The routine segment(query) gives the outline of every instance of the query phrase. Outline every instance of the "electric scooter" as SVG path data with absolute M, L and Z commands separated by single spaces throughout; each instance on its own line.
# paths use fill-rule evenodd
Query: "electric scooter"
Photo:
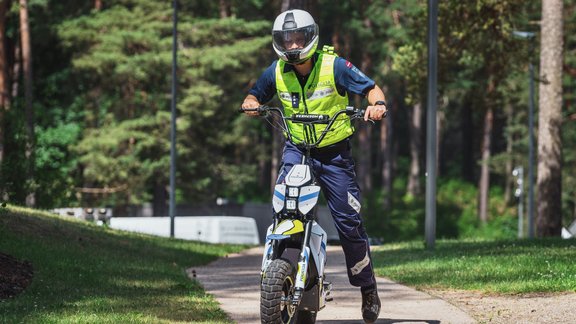
M 296 323 L 300 324 L 315 323 L 317 312 L 323 309 L 330 299 L 331 284 L 325 277 L 327 234 L 316 221 L 315 212 L 321 189 L 316 180 L 311 164 L 310 151 L 317 148 L 336 121 L 345 118 L 355 119 L 363 118 L 365 110 L 347 107 L 332 116 L 326 115 L 296 114 L 286 117 L 281 108 L 262 106 L 253 109 L 239 109 L 243 111 L 257 111 L 261 116 L 270 117 L 272 113 L 279 115 L 279 119 L 267 118 L 270 123 L 283 131 L 288 140 L 304 152 L 301 163 L 293 166 L 286 176 L 283 183 L 275 185 L 272 201 L 274 214 L 272 223 L 268 229 L 261 268 L 261 288 L 260 311 L 262 323 L 273 324 Z M 304 128 L 304 139 L 296 139 L 290 131 L 286 121 L 302 124 Z M 312 139 L 318 125 L 326 125 L 316 140 Z

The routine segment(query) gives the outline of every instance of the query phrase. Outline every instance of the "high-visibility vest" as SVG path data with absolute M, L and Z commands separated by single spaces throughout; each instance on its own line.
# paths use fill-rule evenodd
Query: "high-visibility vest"
M 345 108 L 349 103 L 347 94 L 341 95 L 337 91 L 334 75 L 334 63 L 337 56 L 319 51 L 319 55 L 304 87 L 301 86 L 294 70 L 284 72 L 286 63 L 280 59 L 276 67 L 276 85 L 278 97 L 283 105 L 285 115 L 290 116 L 294 114 L 323 114 L 332 117 L 337 112 Z M 342 113 L 319 145 L 320 148 L 339 142 L 353 134 L 354 129 L 348 116 Z M 302 143 L 305 139 L 305 128 L 303 124 L 288 121 L 287 123 L 295 143 Z M 309 137 L 314 143 L 325 128 L 326 124 L 314 125 L 315 131 L 308 131 Z

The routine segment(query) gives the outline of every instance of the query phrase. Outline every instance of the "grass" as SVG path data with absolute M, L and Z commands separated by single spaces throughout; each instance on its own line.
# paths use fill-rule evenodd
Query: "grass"
M 434 251 L 425 250 L 421 243 L 407 243 L 386 245 L 375 249 L 373 256 L 376 274 L 387 277 L 397 282 L 421 289 L 451 289 L 474 290 L 490 293 L 510 294 L 544 292 L 576 292 L 576 240 L 557 239 L 518 240 L 473 242 L 451 241 L 438 241 Z
M 120 232 L 87 223 L 32 210 L 11 206 L 0 209 L 0 251 L 33 263 L 35 275 L 31 285 L 20 295 L 14 298 L 0 301 L 0 323 L 179 323 L 231 323 L 213 298 L 205 293 L 198 283 L 187 278 L 185 268 L 205 264 L 223 255 L 241 250 L 245 246 L 215 245 Z M 482 241 L 437 241 L 435 251 L 426 251 L 421 243 L 409 243 L 389 244 L 375 248 L 372 254 L 377 274 L 419 289 L 459 289 L 508 294 L 546 292 L 576 292 L 576 240 L 539 239 L 535 240 Z
M 34 266 L 34 277 L 32 283 L 23 293 L 14 298 L 0 301 L 0 323 L 176 323 L 180 322 L 215 323 L 231 323 L 214 298 L 206 294 L 198 283 L 187 278 L 185 268 L 205 264 L 219 257 L 245 248 L 244 246 L 218 245 L 141 235 L 107 229 L 85 222 L 12 206 L 0 209 L 0 250 L 21 260 L 29 260 Z

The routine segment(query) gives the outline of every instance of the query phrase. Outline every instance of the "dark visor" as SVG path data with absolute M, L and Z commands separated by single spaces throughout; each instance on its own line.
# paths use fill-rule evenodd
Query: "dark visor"
M 314 38 L 316 34 L 316 25 L 314 25 L 296 29 L 281 31 L 273 31 L 273 41 L 277 48 L 283 51 L 288 51 L 291 44 L 295 43 L 303 48 L 310 44 L 310 43 Z

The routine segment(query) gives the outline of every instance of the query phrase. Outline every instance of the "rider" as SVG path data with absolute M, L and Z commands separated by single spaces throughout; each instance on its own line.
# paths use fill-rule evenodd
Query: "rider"
M 269 101 L 277 93 L 287 116 L 294 113 L 305 114 L 327 114 L 331 116 L 348 105 L 348 92 L 367 97 L 369 104 L 363 119 L 381 120 L 387 111 L 384 93 L 375 83 L 348 61 L 330 52 L 316 50 L 318 43 L 318 26 L 308 12 L 301 10 L 289 10 L 280 14 L 275 20 L 272 32 L 274 49 L 280 59 L 275 61 L 265 70 L 244 100 L 241 108 L 256 108 Z M 370 253 L 369 241 L 360 216 L 360 190 L 355 178 L 354 163 L 350 151 L 350 137 L 354 131 L 349 118 L 334 123 L 333 131 L 328 133 L 318 148 L 312 151 L 313 166 L 336 225 L 345 256 L 350 284 L 361 287 L 362 301 L 362 314 L 366 323 L 373 323 L 378 317 L 381 306 L 377 290 Z M 285 176 L 293 165 L 300 163 L 303 152 L 287 140 L 283 152 L 282 165 L 277 182 L 282 183 Z M 302 125 L 287 123 L 294 138 L 302 141 L 304 130 Z M 246 114 L 253 116 L 259 113 L 246 110 Z

